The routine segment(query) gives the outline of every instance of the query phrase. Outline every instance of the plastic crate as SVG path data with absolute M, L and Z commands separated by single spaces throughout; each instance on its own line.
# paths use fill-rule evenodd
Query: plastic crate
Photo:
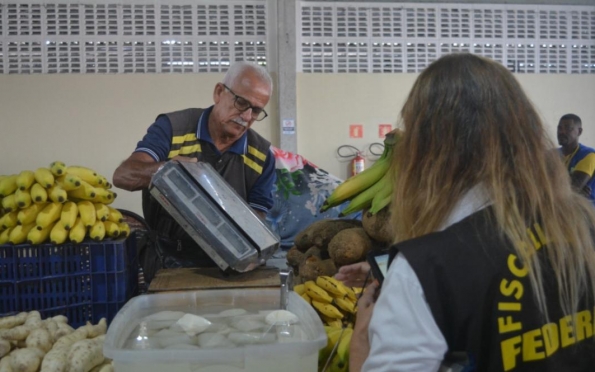
M 97 242 L 90 241 L 79 244 L 0 245 L 0 316 L 23 311 L 38 310 L 44 318 L 61 314 L 67 316 L 71 326 L 77 327 L 89 321 L 96 323 L 103 317 L 110 322 L 122 306 L 138 292 L 138 262 L 136 253 L 135 234 L 127 239 Z

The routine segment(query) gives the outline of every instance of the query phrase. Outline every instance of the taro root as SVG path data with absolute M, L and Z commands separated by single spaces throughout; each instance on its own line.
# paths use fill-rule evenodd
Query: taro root
M 363 228 L 368 235 L 373 239 L 381 243 L 385 243 L 389 244 L 393 242 L 394 236 L 392 230 L 390 208 L 386 207 L 375 214 L 371 214 L 369 211 L 365 211 L 362 218 Z
M 299 251 L 304 252 L 315 245 L 324 250 L 326 250 L 328 244 L 334 235 L 341 230 L 357 226 L 361 226 L 361 222 L 356 220 L 336 219 L 324 219 L 313 223 L 297 234 L 293 242 Z
M 366 255 L 372 247 L 372 241 L 361 226 L 355 228 L 345 229 L 336 234 L 329 244 L 328 250 L 331 258 L 338 267 L 362 261 L 364 260 Z
M 312 256 L 308 258 L 300 265 L 299 270 L 301 280 L 304 282 L 311 280 L 315 281 L 318 276 L 333 276 L 337 273 L 337 269 L 334 263 L 331 259 L 323 260 L 315 256 Z
M 290 249 L 289 249 L 286 256 L 287 262 L 289 266 L 297 268 L 304 261 L 306 257 L 304 253 L 298 250 L 296 246 L 294 246 Z

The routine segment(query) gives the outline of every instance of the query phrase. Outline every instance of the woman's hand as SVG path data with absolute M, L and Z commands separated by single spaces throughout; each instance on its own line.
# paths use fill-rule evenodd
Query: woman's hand
M 340 267 L 338 273 L 334 275 L 336 279 L 343 282 L 346 286 L 353 287 L 363 287 L 367 276 L 370 271 L 370 266 L 366 261 Z
M 350 368 L 350 372 L 359 372 L 369 354 L 370 346 L 368 336 L 368 328 L 374 308 L 376 299 L 378 297 L 379 285 L 375 279 L 370 285 L 366 287 L 357 305 L 358 307 L 357 316 L 350 346 L 350 360 L 349 364 Z

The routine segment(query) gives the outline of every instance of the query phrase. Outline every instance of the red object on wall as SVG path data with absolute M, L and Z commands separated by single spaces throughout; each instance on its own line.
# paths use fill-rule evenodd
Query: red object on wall
M 362 157 L 360 152 L 358 152 L 356 156 L 352 159 L 351 164 L 351 175 L 353 176 L 363 171 L 365 167 L 365 161 L 364 157 Z
M 379 124 L 379 138 L 383 138 L 382 139 L 393 129 L 391 124 Z
M 350 138 L 362 138 L 363 136 L 363 125 L 359 124 L 351 124 L 350 127 L 349 132 Z

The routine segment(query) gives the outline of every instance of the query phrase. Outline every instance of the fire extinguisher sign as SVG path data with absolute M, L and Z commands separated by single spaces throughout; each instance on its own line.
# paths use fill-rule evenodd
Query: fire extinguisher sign
M 351 138 L 363 138 L 363 125 L 359 124 L 351 124 L 349 130 L 350 139 Z
M 392 125 L 390 124 L 379 124 L 379 138 L 384 138 L 392 129 Z

